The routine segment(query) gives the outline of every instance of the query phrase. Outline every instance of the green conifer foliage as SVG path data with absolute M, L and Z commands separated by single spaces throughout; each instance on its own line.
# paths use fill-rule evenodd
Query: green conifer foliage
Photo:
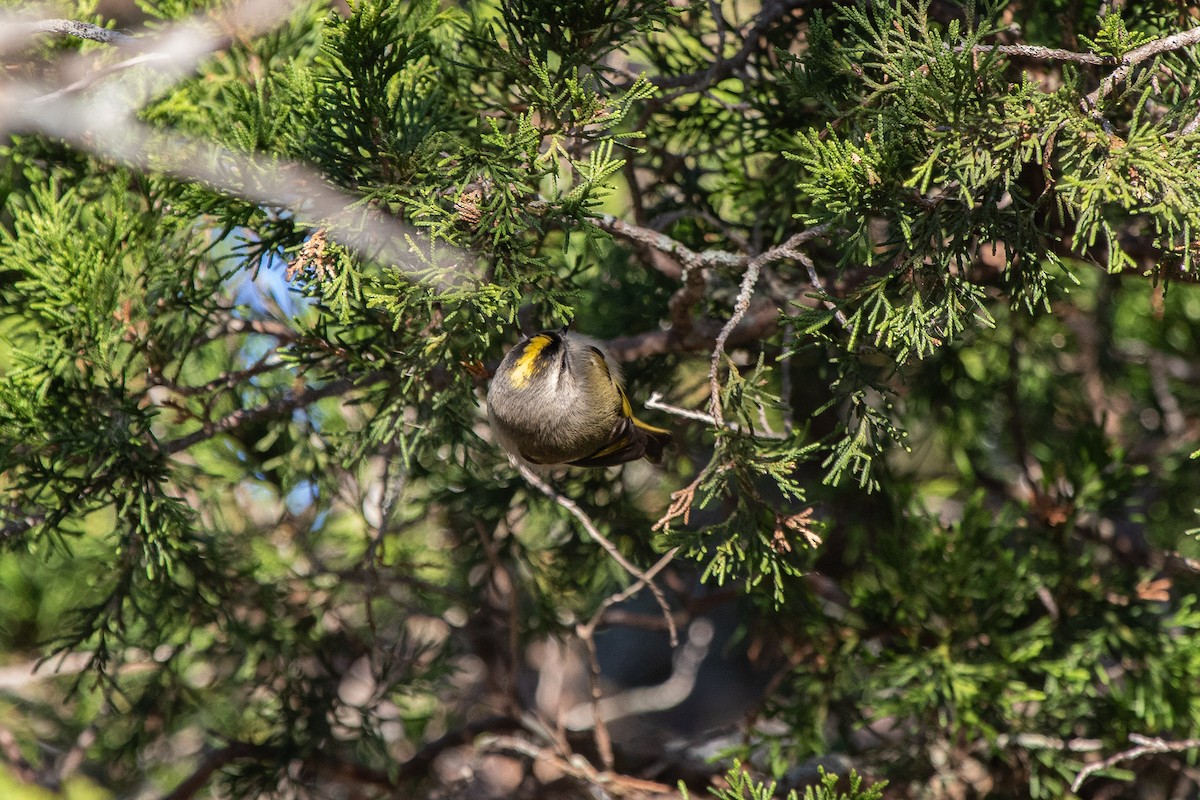
M 1191 764 L 1200 748 L 1200 560 L 1195 539 L 1200 445 L 1200 112 L 1200 28 L 1194 9 L 1173 1 L 1016 3 L 604 0 L 439 3 L 429 0 L 233 4 L 140 0 L 133 11 L 80 2 L 55 21 L 18 7 L 0 29 L 0 794 L 33 797 L 36 783 L 70 797 L 715 797 L 719 798 L 1188 797 L 1200 790 Z M 597 338 L 622 370 L 634 413 L 675 437 L 664 464 L 533 472 L 506 459 L 483 410 L 489 376 L 520 335 L 566 325 Z M 719 684 L 716 663 L 743 670 L 735 685 Z M 628 708 L 658 701 L 676 717 Z

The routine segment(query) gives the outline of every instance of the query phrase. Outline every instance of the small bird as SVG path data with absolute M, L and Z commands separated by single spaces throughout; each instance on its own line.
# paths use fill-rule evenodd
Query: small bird
M 667 431 L 647 424 L 635 418 L 617 366 L 606 354 L 595 339 L 564 329 L 540 332 L 522 340 L 507 353 L 491 381 L 488 394 L 488 414 L 497 439 L 505 449 L 522 460 L 536 465 L 611 466 L 641 458 L 658 463 L 672 435 Z

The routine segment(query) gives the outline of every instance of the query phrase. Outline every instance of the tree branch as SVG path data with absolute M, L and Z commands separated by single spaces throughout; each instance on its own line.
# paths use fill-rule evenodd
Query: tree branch
M 830 225 L 823 224 L 792 235 L 787 241 L 764 252 L 750 261 L 746 269 L 732 315 L 721 330 L 716 339 L 710 362 L 709 380 L 710 386 L 710 412 L 718 424 L 723 422 L 723 412 L 720 406 L 720 393 L 719 374 L 721 362 L 729 338 L 749 309 L 751 299 L 763 266 L 784 258 L 797 258 L 799 246 L 827 231 Z
M 61 139 L 81 150 L 141 171 L 152 171 L 207 185 L 210 189 L 264 207 L 288 209 L 298 217 L 329 227 L 330 237 L 370 257 L 389 262 L 405 272 L 427 271 L 429 258 L 436 258 L 450 270 L 475 262 L 466 254 L 456 251 L 454 259 L 428 253 L 420 259 L 411 254 L 418 241 L 428 251 L 428 236 L 409 225 L 360 205 L 360 198 L 332 188 L 324 175 L 304 163 L 279 161 L 232 150 L 219 144 L 141 123 L 136 115 L 146 96 L 146 85 L 124 86 L 107 80 L 84 96 L 77 91 L 100 81 L 107 74 L 101 69 L 80 80 L 53 86 L 30 80 L 11 79 L 0 82 L 0 135 L 26 130 Z M 215 21 L 199 15 L 144 37 L 134 37 L 67 20 L 3 20 L 0 42 L 8 39 L 12 27 L 51 32 L 93 34 L 124 46 L 135 46 L 142 54 L 120 67 L 154 61 L 160 82 L 175 82 L 195 67 L 200 60 L 237 37 L 250 37 L 280 24 L 295 6 L 294 0 L 245 0 L 227 7 Z M 450 274 L 433 280 L 451 281 Z
M 1055 48 L 1027 45 L 974 45 L 972 52 L 984 54 L 992 52 L 997 52 L 1003 55 L 1018 56 L 1040 60 L 1070 61 L 1076 63 L 1092 65 L 1111 65 L 1117 63 L 1117 58 L 1110 56 L 1104 56 L 1091 53 L 1084 53 Z
M 685 332 L 673 327 L 667 330 L 653 330 L 612 339 L 605 343 L 606 352 L 619 362 L 633 361 L 656 355 L 678 352 L 698 352 L 711 350 L 726 322 L 710 318 L 694 319 Z M 779 308 L 774 302 L 751 303 L 751 309 L 727 338 L 726 345 L 735 347 L 755 342 L 770 334 L 777 326 Z
M 1190 739 L 1178 741 L 1170 741 L 1155 737 L 1148 737 L 1134 733 L 1129 735 L 1129 739 L 1136 746 L 1084 767 L 1077 775 L 1071 786 L 1072 792 L 1078 792 L 1085 780 L 1094 773 L 1110 768 L 1120 762 L 1138 758 L 1150 754 L 1182 751 L 1200 749 L 1200 739 Z
M 652 580 L 652 575 L 643 572 L 626 558 L 607 537 L 602 534 L 586 512 L 581 509 L 577 503 L 561 494 L 524 464 L 514 461 L 518 470 L 525 480 L 576 517 L 592 539 L 598 543 L 617 563 L 637 581 L 626 590 L 631 597 L 644 586 L 650 590 L 668 623 L 672 647 L 678 642 L 678 634 L 670 608 L 662 591 Z M 655 566 L 655 571 L 662 568 L 669 559 Z M 669 555 L 675 555 L 673 550 Z
M 680 76 L 660 76 L 649 79 L 660 88 L 677 90 L 663 97 L 655 98 L 655 102 L 663 103 L 668 102 L 682 95 L 705 90 L 733 75 L 746 64 L 754 53 L 760 49 L 760 40 L 775 23 L 795 10 L 807 5 L 807 0 L 766 0 L 752 25 L 743 37 L 742 45 L 732 57 L 718 58 L 705 70 Z
M 264 419 L 281 416 L 310 405 L 321 399 L 341 394 L 362 383 L 351 379 L 341 379 L 318 388 L 304 387 L 257 407 L 238 410 L 218 420 L 206 421 L 198 430 L 162 444 L 160 449 L 167 454 L 178 453 L 215 436 Z M 376 375 L 375 380 L 383 380 L 382 376 Z
M 612 234 L 633 242 L 650 247 L 674 258 L 681 262 L 685 269 L 690 269 L 723 266 L 729 268 L 737 268 L 746 263 L 747 257 L 740 254 L 718 250 L 694 251 L 674 239 L 660 232 L 626 222 L 612 215 L 602 214 L 589 219 L 595 226 Z M 678 278 L 679 274 L 668 277 Z
M 194 771 L 161 800 L 190 800 L 198 792 L 205 787 L 213 775 L 227 765 L 237 761 L 254 759 L 261 760 L 278 756 L 277 748 L 245 742 L 236 742 L 211 752 L 205 756 Z
M 591 796 L 607 799 L 611 794 L 619 797 L 644 798 L 648 795 L 679 796 L 671 786 L 618 774 L 597 771 L 584 759 L 562 757 L 552 751 L 520 738 L 508 736 L 501 736 L 484 742 L 481 749 L 485 751 L 516 753 L 536 761 L 542 760 L 552 764 L 564 773 L 593 787 L 597 792 Z
M 7 23 L 14 26 L 6 35 L 17 34 L 23 27 L 34 33 L 46 33 L 70 36 L 116 46 L 127 46 L 133 44 L 138 40 L 129 35 L 90 23 L 64 19 L 49 19 L 26 23 Z
M 1120 66 L 1107 76 L 1095 90 L 1084 98 L 1081 104 L 1082 109 L 1086 112 L 1094 111 L 1102 99 L 1111 93 L 1117 84 L 1125 79 L 1134 66 L 1151 57 L 1173 50 L 1185 48 L 1200 42 L 1200 26 L 1145 44 L 1130 51 L 1120 58 Z

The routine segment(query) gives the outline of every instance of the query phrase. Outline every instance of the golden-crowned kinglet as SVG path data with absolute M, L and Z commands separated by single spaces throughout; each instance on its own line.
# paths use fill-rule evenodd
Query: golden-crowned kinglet
M 635 418 L 621 382 L 620 370 L 592 338 L 565 329 L 540 332 L 521 341 L 508 352 L 493 376 L 488 393 L 488 413 L 495 436 L 504 448 L 524 461 L 539 465 L 610 466 L 644 457 L 657 464 L 670 437 L 669 432 L 646 424 Z

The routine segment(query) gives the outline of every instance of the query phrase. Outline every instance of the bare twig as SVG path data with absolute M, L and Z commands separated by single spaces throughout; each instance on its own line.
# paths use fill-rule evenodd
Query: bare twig
M 679 551 L 680 547 L 674 547 L 667 552 L 636 582 L 605 599 L 596 610 L 590 620 L 583 626 L 590 636 L 606 613 L 611 607 L 632 597 L 643 588 L 652 585 L 650 581 L 668 565 Z M 666 614 L 665 618 L 671 637 L 672 647 L 677 643 L 677 632 L 674 625 L 674 614 Z
M 702 412 L 671 405 L 662 402 L 662 394 L 654 391 L 651 396 L 644 404 L 645 408 L 662 411 L 680 417 L 697 421 L 714 426 L 718 423 L 713 416 Z
M 630 597 L 643 587 L 648 588 L 658 604 L 665 618 L 669 620 L 669 627 L 672 645 L 678 642 L 678 634 L 669 605 L 661 589 L 653 582 L 652 578 L 630 562 L 598 528 L 588 515 L 579 505 L 556 490 L 524 464 L 514 461 L 516 467 L 525 480 L 576 517 L 592 539 L 598 543 L 617 563 L 637 581 L 628 589 Z
M 342 394 L 355 386 L 357 382 L 350 379 L 342 379 L 317 388 L 304 387 L 257 407 L 239 410 L 217 420 L 207 421 L 198 430 L 162 444 L 160 449 L 167 454 L 178 453 L 216 435 L 234 430 L 244 425 L 262 420 L 287 414 L 310 405 L 321 399 Z
M 673 670 L 666 680 L 656 685 L 631 687 L 603 699 L 595 692 L 590 703 L 578 705 L 567 712 L 563 721 L 568 730 L 579 731 L 593 728 L 597 739 L 608 736 L 606 726 L 608 722 L 635 715 L 670 709 L 685 701 L 695 688 L 700 667 L 709 652 L 714 633 L 714 625 L 709 619 L 695 619 L 688 627 L 686 642 L 673 654 Z M 606 769 L 612 767 L 605 762 Z
M 802 251 L 798 250 L 788 254 L 802 264 L 806 270 L 813 288 L 827 295 L 829 294 L 816 270 L 814 262 Z M 835 303 L 829 300 L 821 299 L 822 304 L 828 309 L 833 311 L 835 318 L 843 328 L 849 328 L 849 323 L 845 315 Z
M 1004 55 L 1014 55 L 1039 60 L 1066 61 L 1083 64 L 1094 65 L 1109 65 L 1117 63 L 1116 57 L 1099 55 L 1092 53 L 1084 53 L 1054 48 L 1019 44 L 1017 45 L 976 45 L 972 48 L 972 52 L 981 53 L 997 52 Z
M 665 103 L 687 94 L 706 90 L 742 69 L 757 50 L 763 49 L 762 37 L 780 20 L 807 4 L 807 0 L 767 0 L 749 28 L 742 37 L 742 44 L 735 54 L 728 58 L 719 57 L 702 71 L 678 76 L 658 76 L 650 80 L 660 88 L 676 90 L 654 100 L 658 103 Z
M 718 424 L 723 423 L 723 411 L 721 407 L 719 375 L 727 341 L 750 307 L 750 302 L 763 266 L 785 258 L 797 258 L 800 253 L 799 246 L 827 231 L 830 225 L 824 224 L 793 234 L 787 241 L 760 254 L 750 261 L 746 268 L 732 314 L 717 337 L 711 358 L 709 375 L 710 391 L 710 413 Z
M 1129 739 L 1135 746 L 1094 763 L 1086 765 L 1077 775 L 1071 786 L 1072 792 L 1077 792 L 1088 777 L 1096 772 L 1108 769 L 1120 762 L 1158 753 L 1177 752 L 1200 749 L 1200 739 L 1192 739 L 1173 741 L 1134 733 L 1129 735 Z
M 7 22 L 8 28 L 4 35 L 5 40 L 21 37 L 24 32 L 56 34 L 70 36 L 116 46 L 128 46 L 138 41 L 133 37 L 118 31 L 100 27 L 94 24 L 80 21 L 64 19 L 47 19 L 31 22 Z
M 474 262 L 459 251 L 434 253 L 428 236 L 394 219 L 359 206 L 359 198 L 332 188 L 318 171 L 300 163 L 284 163 L 232 150 L 218 144 L 142 123 L 135 115 L 150 96 L 153 85 L 169 85 L 192 71 L 201 59 L 239 37 L 256 35 L 281 22 L 296 4 L 291 0 L 245 0 L 227 7 L 216 20 L 200 15 L 146 36 L 131 37 L 81 23 L 78 30 L 139 53 L 115 66 L 96 67 L 90 58 L 75 59 L 88 70 L 84 77 L 54 86 L 17 78 L 0 82 L 0 134 L 29 130 L 64 140 L 77 148 L 139 170 L 156 172 L 203 184 L 216 191 L 265 207 L 289 209 L 297 220 L 327 225 L 331 238 L 406 271 L 423 273 L 436 262 L 457 266 Z M 16 25 L 70 34 L 75 28 L 65 20 L 28 20 L 8 14 L 2 27 L 4 41 Z M 144 72 L 151 80 L 113 80 L 111 76 L 139 65 L 155 68 Z
M 611 607 L 631 597 L 645 586 L 653 586 L 650 580 L 670 563 L 680 548 L 676 547 L 670 550 L 639 580 L 625 589 L 610 596 L 603 601 L 587 622 L 577 626 L 577 634 L 583 642 L 588 656 L 589 669 L 590 701 L 593 735 L 604 769 L 611 770 L 614 763 L 612 747 L 602 706 L 603 700 L 600 683 L 601 672 L 595 644 L 595 630 Z M 673 613 L 666 612 L 663 616 L 667 626 L 672 648 L 677 644 L 677 632 Z
M 683 264 L 685 268 L 700 268 L 722 266 L 730 268 L 736 268 L 747 262 L 746 256 L 726 251 L 716 250 L 694 251 L 671 237 L 654 230 L 629 223 L 611 215 L 602 214 L 591 218 L 591 222 L 601 229 L 620 237 L 652 248 L 675 258 Z
M 545 761 L 564 773 L 593 787 L 598 798 L 623 797 L 643 797 L 647 795 L 663 795 L 678 796 L 671 786 L 623 775 L 597 771 L 586 760 L 577 758 L 564 758 L 548 749 L 521 738 L 510 736 L 498 736 L 481 742 L 481 749 L 486 751 L 514 753 L 535 760 Z
M 612 771 L 615 761 L 609 732 L 601 711 L 602 693 L 600 682 L 601 671 L 593 632 L 584 632 L 584 626 L 579 626 L 579 635 L 584 644 L 587 655 L 589 670 L 590 705 L 591 711 L 593 736 L 602 767 L 607 771 Z
M 648 409 L 657 410 L 687 419 L 702 422 L 714 427 L 722 427 L 740 433 L 744 431 L 743 427 L 738 423 L 718 422 L 711 414 L 663 403 L 661 393 L 655 391 L 643 406 Z M 757 432 L 753 435 L 763 439 L 784 440 L 788 438 L 788 433 L 781 434 L 770 431 Z
M 256 334 L 274 337 L 283 342 L 295 342 L 301 338 L 301 334 L 287 323 L 283 321 L 266 319 L 250 319 L 232 316 L 230 312 L 218 315 L 213 327 L 193 341 L 193 345 L 200 345 L 233 334 Z
M 1149 42 L 1126 53 L 1119 60 L 1120 66 L 1107 76 L 1095 90 L 1085 97 L 1081 104 L 1082 109 L 1087 113 L 1096 109 L 1100 101 L 1112 92 L 1116 85 L 1125 79 L 1133 68 L 1146 59 L 1167 52 L 1191 46 L 1200 42 L 1200 26 Z
M 203 395 L 233 389 L 241 383 L 259 375 L 279 369 L 289 368 L 289 364 L 280 360 L 274 351 L 270 350 L 249 367 L 245 369 L 223 373 L 218 377 L 204 384 L 192 385 L 181 385 L 160 377 L 153 382 L 157 385 L 164 386 L 176 394 L 185 397 Z

